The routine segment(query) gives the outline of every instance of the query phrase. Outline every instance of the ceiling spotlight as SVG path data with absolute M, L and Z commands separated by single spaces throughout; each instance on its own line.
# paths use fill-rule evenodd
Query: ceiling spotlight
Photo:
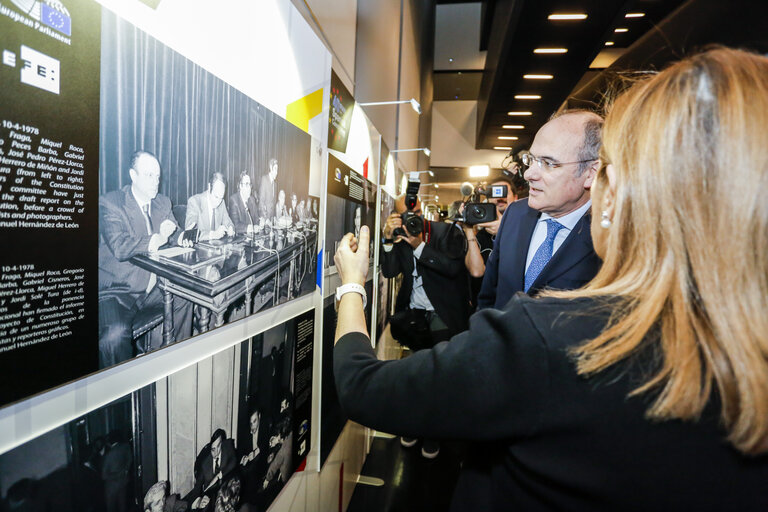
M 514 98 L 520 100 L 536 100 L 541 99 L 541 95 L 515 95 Z
M 559 14 L 550 14 L 548 17 L 549 20 L 583 20 L 587 18 L 587 15 L 582 13 L 563 13 Z
M 605 44 L 605 46 L 613 46 L 614 44 L 614 42 L 612 41 L 606 41 Z
M 508 112 L 509 117 L 510 116 L 528 116 L 532 115 L 532 112 L 528 111 L 512 111 Z
M 634 13 L 629 13 L 625 14 L 625 18 L 637 18 L 644 17 L 645 15 L 645 13 L 641 12 L 632 12 Z
M 526 74 L 522 76 L 525 79 L 553 79 L 553 75 L 547 74 Z
M 436 183 L 434 184 L 435 188 L 439 188 L 439 184 Z
M 518 137 L 516 136 L 498 136 L 498 139 L 503 140 L 518 140 Z
M 512 147 L 504 146 L 494 146 L 493 149 L 498 150 L 508 150 L 506 151 L 512 150 Z
M 488 177 L 490 170 L 490 165 L 476 165 L 469 167 L 469 177 Z
M 507 129 L 524 129 L 524 125 L 503 125 L 502 128 Z
M 534 54 L 563 54 L 567 53 L 568 50 L 565 48 L 538 48 L 534 49 Z
M 617 28 L 613 31 L 616 33 L 623 33 L 628 32 L 628 29 L 626 28 Z

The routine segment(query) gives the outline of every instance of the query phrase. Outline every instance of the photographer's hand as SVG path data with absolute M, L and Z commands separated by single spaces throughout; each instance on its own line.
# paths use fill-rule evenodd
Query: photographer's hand
M 497 218 L 496 220 L 490 222 L 482 223 L 476 225 L 477 228 L 483 228 L 492 236 L 496 236 L 499 228 L 500 221 L 501 220 Z
M 393 233 L 394 229 L 402 226 L 402 220 L 400 214 L 394 212 L 388 216 L 383 228 L 383 232 L 384 238 L 389 239 L 393 239 Z

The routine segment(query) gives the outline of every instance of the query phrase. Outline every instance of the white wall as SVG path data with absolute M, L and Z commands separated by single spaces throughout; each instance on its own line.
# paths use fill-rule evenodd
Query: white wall
M 435 101 L 433 105 L 432 120 L 432 146 L 431 165 L 435 167 L 465 167 L 473 165 L 488 164 L 492 167 L 500 167 L 500 163 L 506 155 L 507 151 L 485 150 L 475 150 L 476 133 L 477 101 Z

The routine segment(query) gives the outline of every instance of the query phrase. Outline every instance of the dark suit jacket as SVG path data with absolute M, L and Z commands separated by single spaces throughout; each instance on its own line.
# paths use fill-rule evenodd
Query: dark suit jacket
M 644 418 L 651 396 L 628 397 L 656 363 L 653 347 L 589 379 L 578 375 L 567 349 L 598 335 L 606 324 L 610 310 L 597 311 L 596 300 L 535 299 L 518 293 L 502 310 L 489 309 L 473 314 L 469 331 L 398 361 L 378 361 L 366 335 L 351 333 L 339 340 L 334 350 L 334 372 L 341 405 L 353 421 L 392 434 L 439 439 L 462 439 L 487 443 L 469 451 L 454 495 L 453 510 L 586 511 L 763 511 L 768 510 L 768 456 L 743 457 L 727 443 L 720 423 L 718 401 L 714 397 L 698 422 L 653 422 Z
M 258 224 L 259 217 L 255 197 L 249 196 L 247 201 L 248 209 L 244 205 L 239 193 L 236 193 L 230 196 L 228 206 L 228 211 L 235 230 L 239 234 L 246 233 L 249 224 Z
M 204 488 L 208 486 L 213 479 L 215 475 L 213 471 L 213 458 L 210 449 L 210 442 L 201 451 L 197 458 L 195 465 L 196 474 L 195 475 L 195 498 L 205 494 Z M 229 438 L 225 438 L 222 442 L 221 449 L 221 458 L 220 460 L 222 477 L 225 477 L 237 467 L 238 463 L 233 439 Z
M 529 247 L 540 213 L 528 206 L 528 199 L 523 199 L 510 204 L 504 212 L 491 254 L 486 263 L 486 269 L 478 299 L 478 309 L 491 307 L 502 308 L 516 292 L 524 291 L 525 267 Z M 588 211 L 577 224 L 532 285 L 527 294 L 534 295 L 543 288 L 560 289 L 577 289 L 588 283 L 597 273 L 601 265 L 601 261 L 594 251 L 590 231 L 590 215 Z
M 417 266 L 423 282 L 424 289 L 436 312 L 449 328 L 452 335 L 466 329 L 469 315 L 469 303 L 468 276 L 464 261 L 464 256 L 466 251 L 464 235 L 461 231 L 451 224 L 430 221 L 432 233 L 421 254 Z M 380 258 L 382 274 L 389 279 L 403 273 L 403 281 L 396 299 L 396 311 L 402 311 L 409 307 L 413 283 L 413 248 L 404 241 L 394 244 L 390 253 L 381 249 Z
M 130 257 L 147 252 L 150 239 L 148 234 L 144 215 L 133 196 L 130 184 L 99 197 L 99 297 L 117 297 L 124 307 L 131 308 L 137 298 L 146 292 L 151 273 L 131 264 Z M 168 198 L 159 194 L 151 201 L 150 210 L 154 233 L 159 233 L 159 227 L 164 220 L 169 220 L 179 227 L 172 213 L 172 205 Z M 173 241 L 179 233 L 178 229 L 168 241 Z

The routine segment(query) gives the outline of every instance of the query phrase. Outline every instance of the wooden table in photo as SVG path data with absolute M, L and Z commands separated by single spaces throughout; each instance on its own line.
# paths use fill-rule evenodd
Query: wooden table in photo
M 141 254 L 130 259 L 132 263 L 155 274 L 164 296 L 163 343 L 167 344 L 175 341 L 173 319 L 173 296 L 178 296 L 200 306 L 199 328 L 201 332 L 207 329 L 210 315 L 214 314 L 214 327 L 224 325 L 224 316 L 229 306 L 241 297 L 245 298 L 245 316 L 252 314 L 253 299 L 252 294 L 259 286 L 273 278 L 275 282 L 273 305 L 278 302 L 280 273 L 288 267 L 288 299 L 292 298 L 292 291 L 298 276 L 313 271 L 306 266 L 313 262 L 317 238 L 316 230 L 275 230 L 270 234 L 256 235 L 252 237 L 241 236 L 210 242 L 201 242 L 195 245 L 194 250 L 172 259 L 156 254 Z

